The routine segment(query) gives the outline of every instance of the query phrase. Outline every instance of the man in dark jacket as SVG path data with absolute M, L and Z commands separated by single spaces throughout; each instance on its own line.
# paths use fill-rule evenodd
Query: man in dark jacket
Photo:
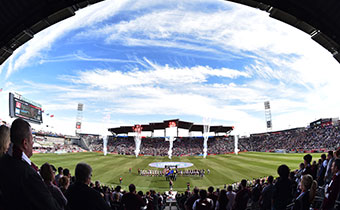
M 43 182 L 40 176 L 37 172 L 37 167 L 29 160 L 32 155 L 33 141 L 31 126 L 25 121 L 19 118 L 13 121 L 10 131 L 11 145 L 7 154 L 0 159 L 0 188 L 2 192 L 2 199 L 3 203 L 0 203 L 0 209 L 2 208 L 8 210 L 45 210 L 47 209 L 52 210 L 61 209 Z
M 240 190 L 237 193 L 235 199 L 235 201 L 233 209 L 236 210 L 245 210 L 247 207 L 248 201 L 250 197 L 251 194 L 246 185 L 247 185 L 247 182 L 244 178 L 241 182 L 240 186 Z
M 185 209 L 188 210 L 192 210 L 194 202 L 198 199 L 199 199 L 199 189 L 196 187 L 195 186 L 193 193 L 193 195 L 189 197 L 187 201 L 185 203 Z
M 268 184 L 262 191 L 262 200 L 261 198 L 262 204 L 262 208 L 260 209 L 267 210 L 271 210 L 272 196 L 274 189 L 273 180 L 273 176 L 269 176 L 267 182 L 268 180 Z
M 332 170 L 333 174 L 334 174 L 332 179 L 330 183 L 326 187 L 326 191 L 324 200 L 322 206 L 322 210 L 327 210 L 332 209 L 338 196 L 340 189 L 340 159 L 337 159 L 333 161 Z
M 290 171 L 287 165 L 283 165 L 279 166 L 278 171 L 279 176 L 278 180 L 274 186 L 273 197 L 273 209 L 276 210 L 285 210 L 287 205 L 292 201 L 292 197 L 291 192 L 292 192 L 291 187 L 291 182 L 288 178 L 289 173 Z
M 129 193 L 124 194 L 122 198 L 122 203 L 124 207 L 125 210 L 139 210 L 146 205 L 142 198 L 138 195 L 136 193 L 136 188 L 134 184 L 130 184 L 129 187 Z
M 78 163 L 76 167 L 75 172 L 76 182 L 70 186 L 66 193 L 66 197 L 68 200 L 67 208 L 74 210 L 108 210 L 110 209 L 103 198 L 100 193 L 93 189 L 88 186 L 90 184 L 92 175 L 92 168 L 88 164 L 84 163 Z

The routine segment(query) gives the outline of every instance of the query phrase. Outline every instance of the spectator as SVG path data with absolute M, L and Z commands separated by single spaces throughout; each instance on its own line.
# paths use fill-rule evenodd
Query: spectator
M 262 189 L 260 182 L 260 179 L 256 179 L 255 183 L 255 187 L 254 185 L 251 193 L 252 203 L 252 209 L 256 209 L 259 208 L 259 200 L 261 195 Z
M 103 193 L 103 190 L 101 189 L 100 182 L 101 181 L 97 180 L 95 182 L 95 187 L 93 189 L 100 193 Z
M 274 185 L 273 198 L 273 210 L 285 210 L 287 205 L 291 202 L 292 198 L 291 191 L 291 183 L 288 177 L 290 169 L 286 165 L 282 165 L 278 167 L 278 171 L 279 177 L 277 180 L 276 184 Z
M 327 186 L 326 184 L 325 193 L 325 197 L 322 206 L 322 210 L 328 210 L 333 209 L 334 205 L 339 193 L 340 185 L 340 159 L 336 159 L 332 165 L 333 177 L 331 181 Z
M 125 210 L 139 210 L 146 205 L 146 204 L 139 195 L 136 194 L 136 188 L 134 184 L 130 184 L 129 187 L 129 192 L 123 195 L 122 199 L 122 203 Z
M 305 168 L 304 169 L 302 173 L 302 175 L 310 174 L 311 175 L 313 174 L 311 166 L 312 156 L 309 154 L 308 154 L 303 157 L 304 161 Z
M 97 191 L 93 189 L 88 186 L 90 184 L 92 175 L 92 168 L 88 164 L 84 163 L 79 163 L 76 165 L 75 174 L 76 179 L 75 183 L 70 186 L 66 193 L 66 197 L 68 201 L 67 207 L 73 210 L 109 210 L 110 208 L 106 203 L 103 198 Z
M 0 128 L 0 157 L 4 155 L 7 151 L 9 147 L 10 141 L 10 129 L 5 125 L 1 125 Z
M 193 209 L 193 205 L 196 200 L 199 199 L 199 190 L 196 186 L 193 191 L 193 195 L 190 197 L 188 199 L 185 203 L 185 206 L 186 210 L 191 210 Z
M 184 196 L 180 197 L 179 201 L 178 199 L 178 204 L 180 208 L 181 209 L 185 209 L 185 203 L 186 201 L 189 197 L 189 191 L 185 191 Z
M 63 176 L 63 178 L 62 176 L 59 180 L 59 187 L 62 193 L 65 195 L 66 192 L 70 184 L 70 182 L 68 178 Z
M 19 118 L 13 121 L 10 131 L 10 135 L 11 145 L 7 154 L 0 159 L 0 190 L 1 188 L 4 203 L 3 204 L 4 209 L 9 210 L 19 210 L 23 209 L 27 210 L 32 209 L 39 210 L 43 210 L 50 209 L 48 210 L 60 209 L 60 208 L 57 202 L 53 197 L 43 182 L 37 171 L 37 167 L 33 164 L 29 158 L 32 156 L 32 152 L 33 140 L 31 126 L 25 121 Z
M 327 160 L 328 160 L 327 166 L 324 179 L 326 184 L 330 184 L 329 183 L 331 180 L 333 175 L 332 172 L 332 166 L 334 159 L 333 155 L 333 151 L 329 151 L 327 156 Z
M 218 198 L 218 196 L 214 194 L 214 187 L 210 186 L 208 189 L 208 198 L 212 199 L 213 203 L 213 209 L 215 209 L 217 200 Z
M 59 185 L 59 180 L 63 175 L 63 168 L 62 167 L 58 167 L 58 173 L 55 177 L 55 181 L 57 185 L 58 187 Z
M 63 176 L 67 177 L 67 179 L 68 177 L 71 182 L 71 174 L 68 168 L 64 168 L 66 169 L 63 169 Z
M 118 187 L 117 185 L 113 193 L 113 197 L 116 193 L 120 202 L 121 201 L 123 194 L 121 192 L 121 186 L 118 185 Z
M 199 194 L 200 198 L 195 201 L 193 205 L 193 210 L 212 210 L 213 208 L 213 203 L 212 199 L 208 198 L 207 195 L 207 191 L 203 189 L 199 191 Z
M 268 184 L 262 191 L 262 208 L 260 209 L 267 210 L 271 210 L 272 197 L 274 189 L 273 180 L 274 180 L 273 176 L 269 176 L 267 181 L 268 183 Z
M 324 184 L 324 179 L 327 167 L 327 161 L 326 156 L 327 155 L 323 154 L 321 156 L 321 163 L 319 167 L 317 178 L 318 184 L 319 186 L 323 186 Z
M 313 180 L 313 177 L 309 174 L 305 174 L 307 175 L 303 175 L 300 185 L 301 193 L 294 202 L 293 210 L 309 210 L 310 208 L 310 206 L 314 199 L 316 191 L 317 186 L 317 182 Z
M 217 201 L 216 202 L 216 208 L 214 209 L 219 210 L 227 210 L 228 208 L 228 199 L 226 190 L 222 189 L 220 193 Z
M 234 203 L 236 195 L 236 193 L 232 191 L 232 186 L 228 186 L 227 190 L 228 190 L 226 194 L 227 194 L 228 201 L 227 210 L 232 210 Z
M 150 190 L 150 197 L 152 198 L 152 202 L 153 208 L 155 210 L 159 210 L 159 198 L 155 191 L 154 190 Z
M 113 199 L 111 203 L 111 209 L 114 210 L 123 210 L 123 207 L 119 197 L 119 195 L 120 194 L 116 193 L 114 194 L 113 195 Z
M 43 179 L 48 189 L 51 193 L 52 195 L 58 203 L 61 208 L 64 209 L 67 203 L 67 201 L 65 197 L 58 187 L 53 184 L 54 180 L 54 173 L 50 164 L 46 163 L 41 166 L 40 171 L 41 176 Z
M 235 198 L 235 202 L 233 208 L 235 210 L 245 210 L 247 207 L 248 201 L 250 197 L 250 192 L 247 187 L 247 182 L 244 178 L 241 182 L 240 187 L 239 185 L 240 189 L 237 193 Z

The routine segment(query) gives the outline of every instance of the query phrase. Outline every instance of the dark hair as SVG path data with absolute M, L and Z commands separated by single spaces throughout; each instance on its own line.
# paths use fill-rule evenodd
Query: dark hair
M 63 175 L 66 176 L 68 176 L 70 174 L 69 169 L 65 168 L 63 171 Z
M 310 154 L 306 154 L 308 155 L 305 155 L 303 159 L 308 163 L 310 163 L 312 160 L 312 156 Z
M 135 191 L 136 189 L 135 185 L 134 184 L 130 184 L 129 187 L 129 192 L 131 192 L 131 193 Z
M 16 118 L 18 119 L 14 120 L 11 126 L 10 131 L 10 139 L 13 144 L 18 145 L 18 146 L 22 144 L 23 139 L 28 138 L 30 138 L 29 137 L 31 133 L 30 127 L 31 128 L 30 124 L 24 120 L 20 118 Z
M 227 189 L 228 191 L 232 191 L 233 188 L 231 188 L 233 187 L 229 185 Z
M 63 170 L 63 168 L 62 167 L 58 167 L 58 173 L 61 174 Z
M 46 163 L 42 165 L 40 169 L 40 174 L 43 179 L 45 180 L 43 181 L 49 182 L 53 180 L 53 174 L 51 165 L 48 163 Z
M 277 171 L 280 177 L 283 178 L 288 178 L 288 177 L 290 170 L 287 165 L 284 164 L 279 166 Z
M 202 199 L 202 200 L 207 198 L 207 191 L 203 189 L 199 191 L 200 199 Z
M 116 185 L 115 191 L 120 192 L 121 188 L 122 187 L 118 185 L 117 187 Z
M 59 181 L 59 186 L 62 187 L 66 187 L 66 185 L 68 185 L 70 181 L 67 177 L 64 176 L 60 178 Z
M 208 189 L 209 194 L 210 193 L 213 193 L 214 189 L 214 187 L 210 186 Z
M 269 176 L 267 180 L 268 182 L 272 184 L 274 179 L 274 177 L 273 176 Z
M 340 158 L 340 148 L 338 148 L 335 152 L 336 157 L 339 158 Z
M 198 194 L 199 192 L 199 190 L 196 186 L 194 189 L 194 194 Z
M 91 176 L 92 170 L 91 166 L 85 163 L 78 163 L 76 166 L 75 171 L 75 175 L 77 183 L 78 182 L 85 183 Z M 66 168 L 64 171 L 65 172 Z M 65 173 L 64 174 L 65 176 Z
M 54 165 L 51 165 L 53 171 L 56 172 L 57 170 Z
M 226 194 L 226 190 L 223 189 L 219 195 L 218 200 L 220 207 L 219 209 L 226 209 L 226 207 L 228 203 L 228 199 Z
M 243 186 L 245 188 L 247 184 L 247 180 L 243 179 L 241 182 L 241 186 Z
M 328 155 L 333 156 L 333 151 L 331 149 L 329 152 L 328 150 Z
M 340 170 L 340 159 L 335 159 L 334 162 L 334 166 L 337 167 L 338 170 Z
M 321 157 L 322 159 L 326 159 L 326 155 L 324 154 L 322 154 Z

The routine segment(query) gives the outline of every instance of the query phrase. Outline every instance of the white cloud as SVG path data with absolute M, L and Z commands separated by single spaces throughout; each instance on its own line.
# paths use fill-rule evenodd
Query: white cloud
M 8 78 L 13 72 L 26 67 L 32 59 L 43 57 L 42 52 L 50 50 L 53 44 L 59 39 L 67 34 L 71 31 L 81 28 L 90 26 L 94 24 L 102 21 L 116 14 L 116 13 L 127 1 L 104 1 L 78 11 L 76 15 L 63 21 L 58 23 L 35 35 L 35 37 L 28 42 L 23 46 L 16 50 L 9 60 L 7 60 L 9 66 L 7 70 L 6 78 Z
M 339 115 L 338 106 L 340 99 L 335 98 L 340 87 L 339 81 L 340 76 L 339 65 L 326 50 L 313 41 L 304 33 L 268 17 L 265 12 L 223 1 L 217 1 L 219 9 L 198 8 L 197 5 L 204 5 L 204 1 L 193 2 L 185 1 L 172 1 L 167 3 L 155 1 L 105 1 L 80 11 L 74 17 L 66 20 L 40 33 L 23 47 L 17 50 L 12 57 L 1 66 L 0 73 L 6 69 L 8 77 L 16 70 L 25 68 L 34 59 L 38 57 L 42 64 L 49 62 L 61 62 L 72 59 L 99 62 L 131 62 L 135 69 L 123 70 L 114 67 L 110 68 L 82 69 L 75 75 L 64 75 L 60 77 L 66 85 L 40 83 L 27 81 L 22 85 L 26 85 L 26 91 L 49 94 L 49 98 L 43 101 L 47 109 L 59 111 L 73 110 L 73 101 L 83 101 L 93 108 L 90 112 L 105 112 L 105 116 L 114 113 L 119 113 L 126 116 L 168 115 L 204 117 L 208 115 L 221 124 L 230 123 L 236 127 L 238 132 L 261 132 L 265 130 L 263 101 L 271 100 L 274 130 L 297 126 L 304 126 L 311 120 L 321 117 L 333 117 Z M 122 60 L 113 58 L 91 57 L 79 52 L 55 59 L 45 57 L 44 52 L 53 48 L 56 41 L 73 30 L 79 30 L 78 39 L 97 39 L 108 45 L 122 44 L 127 46 L 172 48 L 183 53 L 196 53 L 200 56 L 224 58 L 229 61 L 246 58 L 245 64 L 234 69 L 223 67 L 214 68 L 208 65 L 169 65 L 158 64 L 156 58 L 139 60 L 131 55 L 134 60 Z M 74 118 L 56 119 L 56 127 L 62 128 L 64 120 L 69 120 L 67 129 L 74 131 Z M 88 117 L 85 121 L 87 125 L 100 129 L 102 122 L 98 121 L 91 124 L 94 118 Z M 127 19 L 119 20 L 118 16 L 122 14 L 132 15 Z M 103 22 L 109 19 L 114 23 Z M 237 54 L 238 58 L 229 56 Z

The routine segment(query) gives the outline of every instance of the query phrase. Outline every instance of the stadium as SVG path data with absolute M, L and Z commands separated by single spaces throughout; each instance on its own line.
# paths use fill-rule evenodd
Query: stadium
M 219 209 L 242 210 L 249 209 L 340 209 L 340 124 L 337 98 L 340 55 L 339 3 L 332 1 L 325 3 L 262 0 L 177 2 L 172 1 L 161 4 L 156 2 L 104 1 L 33 1 L 15 0 L 0 3 L 0 105 L 0 209 L 103 209 L 126 210 L 141 209 L 156 210 Z

